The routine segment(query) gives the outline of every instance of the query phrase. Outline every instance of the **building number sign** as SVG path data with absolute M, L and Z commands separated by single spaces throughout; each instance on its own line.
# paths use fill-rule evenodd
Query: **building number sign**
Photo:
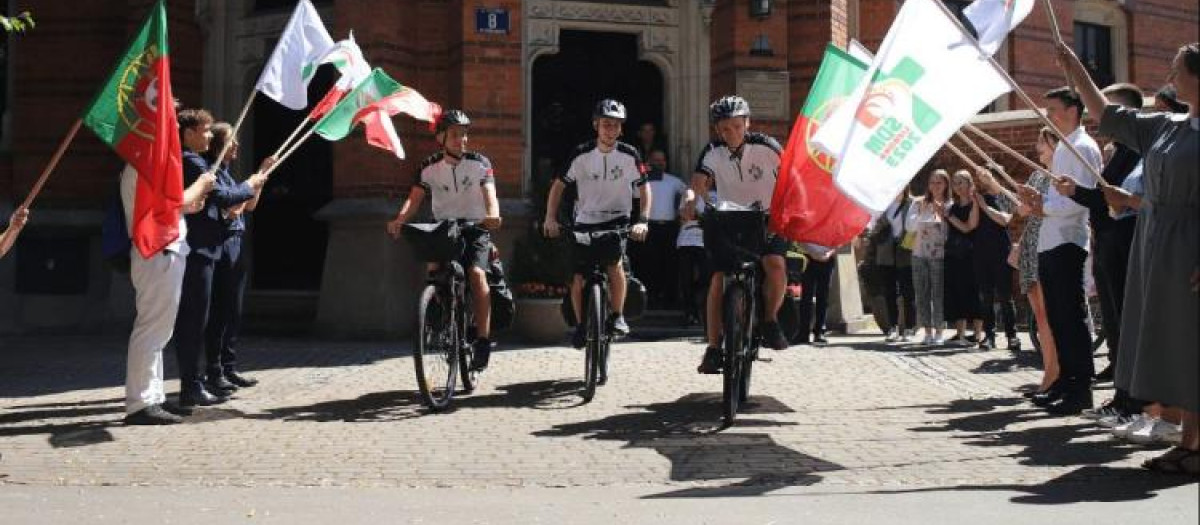
M 508 34 L 510 25 L 509 11 L 505 8 L 476 8 L 476 25 L 477 33 L 488 34 Z

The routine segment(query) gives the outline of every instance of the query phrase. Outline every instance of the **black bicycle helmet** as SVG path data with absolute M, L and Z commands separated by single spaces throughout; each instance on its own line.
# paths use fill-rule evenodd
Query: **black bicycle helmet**
M 743 97 L 735 96 L 723 96 L 710 105 L 710 123 L 714 124 L 722 120 L 729 118 L 742 116 L 749 117 L 751 113 L 749 105 Z
M 618 101 L 613 99 L 602 99 L 596 106 L 593 112 L 593 119 L 602 118 L 610 118 L 624 121 L 627 117 L 626 109 L 624 105 Z
M 435 131 L 435 135 L 443 132 L 451 126 L 454 125 L 471 126 L 471 121 L 465 112 L 456 109 L 452 109 L 444 112 L 436 122 Z

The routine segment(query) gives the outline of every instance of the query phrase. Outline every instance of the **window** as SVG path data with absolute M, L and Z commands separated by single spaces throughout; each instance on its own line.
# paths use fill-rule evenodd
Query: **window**
M 1112 47 L 1112 32 L 1110 27 L 1097 24 L 1082 22 L 1074 22 L 1074 42 L 1075 52 L 1087 69 L 1093 81 L 1099 86 L 1107 86 L 1115 82 Z

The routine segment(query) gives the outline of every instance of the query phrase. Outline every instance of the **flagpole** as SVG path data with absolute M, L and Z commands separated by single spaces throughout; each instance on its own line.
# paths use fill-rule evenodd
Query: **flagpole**
M 311 137 L 316 130 L 316 126 L 314 125 L 286 152 L 281 156 L 278 159 L 275 164 L 266 170 L 263 174 L 268 176 L 284 162 L 290 155 L 301 147 L 307 139 Z
M 1055 40 L 1056 44 L 1063 45 L 1064 43 L 1056 15 L 1052 6 L 1050 0 L 1043 0 L 1044 8 L 1047 12 L 1051 27 L 1054 33 Z M 1073 93 L 1077 92 L 1072 78 L 1069 74 L 1065 74 L 1069 90 Z
M 279 157 L 289 146 L 311 120 L 311 112 L 310 115 L 305 117 L 289 136 L 287 138 L 271 156 Z
M 73 140 L 82 124 L 82 117 L 75 121 L 67 135 L 65 136 L 47 165 L 44 169 L 39 178 L 22 204 L 21 208 L 29 208 L 32 202 L 41 190 L 51 173 L 57 165 L 68 146 Z
M 207 174 L 214 174 L 217 170 L 228 151 L 236 141 L 236 137 L 256 97 L 257 89 L 252 89 L 231 132 L 231 139 L 225 143 L 220 153 L 216 158 L 217 160 L 209 169 Z
M 987 169 L 978 165 L 971 160 L 969 156 L 964 153 L 951 143 L 947 142 L 946 147 L 958 156 L 972 168 L 977 173 Z M 1018 197 L 1009 190 L 1005 188 L 1001 184 L 997 183 L 998 192 L 1015 204 L 1019 205 L 1020 201 Z M 993 164 L 999 166 L 980 150 L 959 131 L 959 136 L 975 149 L 989 164 Z M 1005 180 L 1011 184 L 1013 188 L 1018 188 L 1017 184 L 1001 168 L 995 171 L 997 171 Z
M 979 146 L 960 130 L 956 132 L 956 136 L 966 144 L 977 155 L 982 158 L 989 167 L 993 167 L 1006 182 L 1014 189 L 1019 186 L 1003 168 L 1003 167 L 983 151 Z
M 973 125 L 967 124 L 964 128 L 974 133 L 992 145 L 1000 149 L 1005 153 L 1015 158 L 1033 170 L 1038 171 L 1043 171 L 1049 173 L 1048 168 L 1039 165 L 1013 149 Z M 1057 180 L 1057 176 L 1051 174 L 1051 176 Z
M 975 47 L 982 57 L 986 58 L 993 67 L 1006 81 L 1023 102 L 1032 108 L 1037 117 L 1059 137 L 1061 142 L 1090 172 L 1099 187 L 1111 186 L 1103 178 L 1098 170 L 1090 164 L 1058 128 L 1039 110 L 1037 105 L 1022 89 L 1001 65 L 997 63 L 993 57 L 982 50 L 976 39 L 972 37 L 962 24 L 945 5 L 942 0 L 932 0 L 946 16 L 960 31 L 964 39 Z

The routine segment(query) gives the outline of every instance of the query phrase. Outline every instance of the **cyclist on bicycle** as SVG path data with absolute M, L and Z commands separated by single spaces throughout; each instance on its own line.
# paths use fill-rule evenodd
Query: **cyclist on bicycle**
M 593 127 L 597 133 L 597 138 L 581 145 L 576 149 L 566 174 L 554 181 L 549 192 L 543 232 L 549 237 L 557 237 L 560 232 L 557 214 L 563 192 L 567 185 L 576 185 L 578 197 L 574 212 L 575 227 L 580 231 L 601 231 L 621 228 L 629 225 L 635 186 L 640 192 L 641 220 L 630 228 L 630 237 L 637 241 L 643 240 L 648 230 L 646 219 L 649 215 L 651 200 L 650 186 L 646 184 L 646 169 L 635 148 L 618 140 L 627 115 L 624 105 L 614 99 L 604 99 L 597 104 L 593 113 Z M 586 346 L 586 328 L 583 320 L 582 297 L 583 277 L 597 261 L 606 267 L 610 285 L 611 316 L 607 321 L 608 332 L 622 336 L 628 334 L 629 328 L 622 314 L 626 293 L 626 277 L 622 262 L 625 254 L 624 239 L 616 243 L 584 245 L 576 243 L 574 251 L 574 277 L 571 287 L 571 299 L 577 321 L 571 344 L 577 349 Z
M 394 220 L 387 224 L 387 232 L 396 239 L 400 236 L 403 225 L 416 215 L 427 193 L 432 199 L 432 212 L 435 220 L 463 220 L 482 223 L 483 228 L 467 228 L 462 231 L 466 248 L 463 260 L 471 291 L 477 337 L 474 343 L 474 370 L 481 371 L 487 367 L 492 345 L 490 338 L 490 292 L 486 276 L 492 246 L 489 231 L 499 229 L 501 220 L 493 172 L 489 159 L 480 154 L 466 149 L 471 121 L 465 113 L 459 110 L 448 110 L 438 119 L 435 128 L 435 136 L 442 149 L 423 161 L 418 179 Z M 431 273 L 437 269 L 437 264 L 430 264 L 428 269 Z
M 716 185 L 717 203 L 707 203 L 717 210 L 735 208 L 768 211 L 778 173 L 782 148 L 775 139 L 767 135 L 750 131 L 750 106 L 740 96 L 725 96 L 710 105 L 710 120 L 719 138 L 711 143 L 702 151 L 683 206 L 685 218 L 695 217 L 696 195 L 707 196 L 712 185 Z M 777 322 L 777 314 L 782 304 L 786 286 L 786 266 L 784 257 L 789 246 L 784 238 L 769 234 L 761 260 L 765 273 L 762 335 L 766 346 L 778 350 L 787 349 L 788 343 Z M 714 268 L 708 295 L 707 310 L 707 349 L 698 371 L 705 374 L 721 374 L 722 359 L 721 344 L 721 311 L 724 274 L 731 268 Z

